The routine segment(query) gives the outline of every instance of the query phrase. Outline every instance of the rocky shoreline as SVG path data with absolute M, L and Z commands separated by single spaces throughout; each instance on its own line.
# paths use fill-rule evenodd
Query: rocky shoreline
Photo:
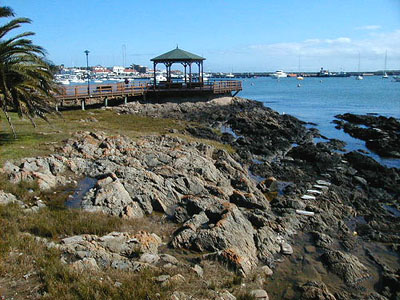
M 281 115 L 258 102 L 239 98 L 220 98 L 209 102 L 149 104 L 133 103 L 113 108 L 118 114 L 137 114 L 159 118 L 169 118 L 192 122 L 181 132 L 173 130 L 170 135 L 148 137 L 135 141 L 124 136 L 109 136 L 100 132 L 81 132 L 67 141 L 54 155 L 6 163 L 2 169 L 13 183 L 23 180 L 37 180 L 40 189 L 50 189 L 79 177 L 95 178 L 95 184 L 83 197 L 81 204 L 83 209 L 89 212 L 95 211 L 127 218 L 144 218 L 158 211 L 178 228 L 170 235 L 160 237 L 150 232 L 127 233 L 119 232 L 100 237 L 88 235 L 69 237 L 59 242 L 41 241 L 62 251 L 64 261 L 78 268 L 100 268 L 104 266 L 135 271 L 148 267 L 169 268 L 182 262 L 166 253 L 161 245 L 167 244 L 166 250 L 183 249 L 199 254 L 200 261 L 218 260 L 242 276 L 248 278 L 256 275 L 256 291 L 267 291 L 271 299 L 395 299 L 400 296 L 400 202 L 400 170 L 382 166 L 369 157 L 357 152 L 344 153 L 340 151 L 344 145 L 338 140 L 329 140 L 324 143 L 314 143 L 313 138 L 321 136 L 316 128 L 307 128 L 305 123 L 289 115 Z M 187 141 L 182 135 L 213 140 L 229 145 L 234 151 L 222 150 L 204 143 Z M 17 200 L 3 193 L 0 198 L 4 202 Z M 273 284 L 279 281 L 287 284 L 283 288 Z M 262 292 L 257 299 L 269 299 Z M 182 280 L 178 277 L 163 280 Z

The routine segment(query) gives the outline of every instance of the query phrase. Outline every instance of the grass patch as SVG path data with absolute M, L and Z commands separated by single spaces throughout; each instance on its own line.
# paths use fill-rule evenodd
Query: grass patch
M 4 120 L 0 120 L 0 166 L 2 166 L 6 160 L 43 155 L 47 155 L 54 152 L 54 147 L 60 145 L 62 141 L 70 137 L 77 131 L 102 131 L 110 135 L 122 134 L 132 138 L 139 138 L 143 136 L 154 134 L 164 134 L 169 133 L 171 129 L 182 130 L 192 123 L 180 120 L 157 118 L 153 118 L 139 115 L 119 114 L 112 110 L 94 109 L 95 110 L 85 111 L 76 110 L 63 112 L 61 116 L 53 115 L 49 116 L 49 123 L 41 119 L 36 120 L 37 128 L 33 127 L 30 121 L 26 119 L 21 119 L 14 113 L 10 113 L 12 120 L 17 132 L 17 139 L 14 138 L 7 124 Z M 202 142 L 213 146 L 219 149 L 224 149 L 231 153 L 235 152 L 232 147 L 218 142 L 204 139 L 200 139 L 181 134 L 179 137 L 192 141 Z M 98 122 L 90 122 L 94 118 Z M 84 122 L 81 120 L 88 120 Z

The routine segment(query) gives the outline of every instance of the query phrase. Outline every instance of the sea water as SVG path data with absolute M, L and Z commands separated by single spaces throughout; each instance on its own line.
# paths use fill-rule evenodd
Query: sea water
M 265 77 L 242 79 L 243 89 L 238 96 L 261 101 L 266 106 L 279 112 L 292 115 L 306 122 L 316 123 L 320 133 L 324 136 L 341 140 L 347 142 L 346 151 L 361 150 L 368 151 L 373 158 L 383 165 L 400 168 L 400 159 L 389 159 L 380 157 L 366 148 L 364 141 L 353 138 L 344 132 L 335 128 L 336 124 L 332 123 L 335 115 L 347 113 L 360 114 L 376 114 L 388 117 L 400 118 L 400 83 L 392 81 L 392 79 L 383 79 L 379 76 L 367 76 L 362 80 L 357 80 L 353 77 L 337 78 L 306 78 L 302 81 L 292 78 L 273 79 L 269 77 Z

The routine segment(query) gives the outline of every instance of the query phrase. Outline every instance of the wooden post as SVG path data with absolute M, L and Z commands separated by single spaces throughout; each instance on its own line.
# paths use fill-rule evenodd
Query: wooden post
M 107 107 L 108 105 L 108 97 L 106 96 L 104 100 L 104 106 Z
M 128 103 L 127 98 L 127 96 L 125 96 L 124 99 L 124 104 L 127 104 Z
M 81 102 L 81 107 L 82 111 L 85 111 L 85 99 L 82 99 Z

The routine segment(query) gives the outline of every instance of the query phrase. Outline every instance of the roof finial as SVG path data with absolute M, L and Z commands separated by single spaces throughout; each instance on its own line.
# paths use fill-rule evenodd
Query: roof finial
M 177 43 L 176 49 L 178 49 L 178 45 Z

